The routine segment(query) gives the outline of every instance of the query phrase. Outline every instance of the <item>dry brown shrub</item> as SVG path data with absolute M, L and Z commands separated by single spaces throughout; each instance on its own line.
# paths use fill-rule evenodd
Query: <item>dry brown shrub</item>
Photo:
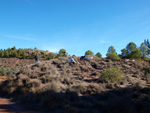
M 102 92 L 103 90 L 104 92 L 104 88 L 103 87 L 98 85 L 99 84 L 93 84 L 83 83 L 79 83 L 77 84 L 72 86 L 70 90 L 74 92 L 76 92 L 80 95 L 85 95 L 98 94 Z

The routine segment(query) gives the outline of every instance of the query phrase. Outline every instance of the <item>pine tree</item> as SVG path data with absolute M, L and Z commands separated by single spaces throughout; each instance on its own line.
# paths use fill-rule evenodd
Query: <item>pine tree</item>
M 125 48 L 121 50 L 122 54 L 121 52 L 122 57 L 127 57 L 128 53 L 128 52 Z
M 85 52 L 85 55 L 94 55 L 94 53 L 90 50 L 89 50 Z
M 24 50 L 23 52 L 23 56 L 22 56 L 24 60 L 26 58 L 26 54 Z
M 143 59 L 144 58 L 148 57 L 148 49 L 145 43 L 141 43 L 140 48 L 142 55 Z
M 100 59 L 102 56 L 100 52 L 99 51 L 95 56 L 99 57 Z
M 15 46 L 12 48 L 11 49 L 15 51 L 17 50 Z
M 7 49 L 5 52 L 5 56 L 4 54 L 5 57 L 9 57 L 9 53 Z
M 116 49 L 115 51 L 114 46 L 110 46 L 108 49 L 108 52 L 106 53 L 114 53 L 112 52 L 116 53 Z
M 4 52 L 1 48 L 0 55 L 0 57 L 4 57 Z
M 137 47 L 137 46 L 134 42 L 130 42 L 126 47 L 126 49 L 128 53 L 128 55 L 133 51 L 138 48 Z
M 13 57 L 18 57 L 18 55 L 17 51 L 14 51 L 13 53 Z

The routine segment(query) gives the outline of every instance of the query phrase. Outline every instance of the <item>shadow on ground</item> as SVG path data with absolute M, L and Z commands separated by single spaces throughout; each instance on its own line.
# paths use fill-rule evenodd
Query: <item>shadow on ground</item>
M 143 88 L 136 86 L 134 87 L 130 87 L 126 88 L 116 89 L 109 91 L 104 92 L 100 94 L 88 95 L 83 96 L 79 96 L 75 93 L 71 92 L 61 93 L 57 93 L 51 90 L 38 94 L 29 93 L 25 95 L 20 96 L 20 97 L 15 99 L 15 101 L 19 101 L 31 109 L 37 110 L 37 109 L 43 112 L 58 113 L 150 113 L 150 88 Z M 1 108 L 6 107 L 5 105 L 0 105 Z

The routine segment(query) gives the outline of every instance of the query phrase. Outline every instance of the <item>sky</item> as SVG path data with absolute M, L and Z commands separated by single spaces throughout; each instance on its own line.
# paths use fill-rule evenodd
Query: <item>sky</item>
M 37 48 L 41 50 L 47 50 L 51 52 L 58 53 L 60 49 L 64 48 L 70 55 L 83 56 L 87 50 L 91 50 L 95 53 L 100 52 L 104 58 L 105 57 L 109 47 L 113 45 L 119 55 L 122 49 L 126 47 L 129 42 L 133 42 L 139 47 L 142 42 L 146 39 L 150 39 L 150 0 L 0 0 L 0 48 L 4 49 L 11 48 L 14 46 L 17 48 Z

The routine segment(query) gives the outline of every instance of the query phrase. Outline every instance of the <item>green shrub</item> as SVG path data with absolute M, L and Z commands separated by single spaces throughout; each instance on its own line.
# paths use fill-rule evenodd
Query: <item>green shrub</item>
M 108 69 L 104 70 L 101 76 L 100 75 L 100 80 L 105 81 L 109 82 L 108 81 L 114 82 L 118 82 L 123 78 L 122 75 L 123 74 L 119 68 L 111 68 L 113 69 Z
M 67 57 L 68 56 L 68 52 L 67 54 L 66 49 L 60 49 L 59 53 L 59 57 Z
M 50 59 L 54 59 L 55 58 L 55 54 L 53 53 L 49 53 L 48 56 L 48 61 Z
M 107 53 L 107 57 L 113 60 L 114 61 L 119 61 L 120 59 L 120 57 L 114 52 L 112 53 Z
M 6 67 L 0 66 L 0 76 L 8 75 L 12 75 L 10 74 L 18 72 L 18 68 L 12 68 L 12 69 L 8 67 Z

